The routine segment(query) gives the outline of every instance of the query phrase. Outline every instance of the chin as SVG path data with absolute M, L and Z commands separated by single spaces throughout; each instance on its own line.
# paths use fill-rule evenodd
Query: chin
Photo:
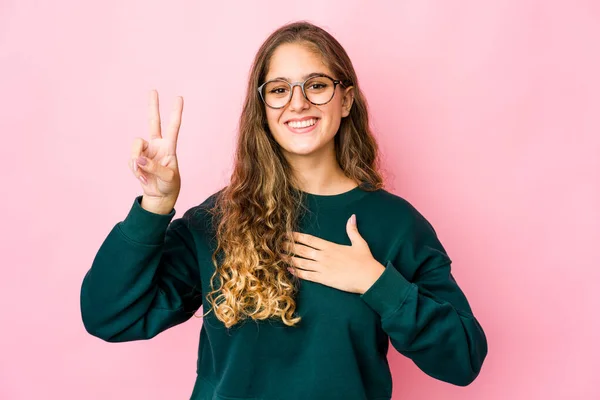
M 311 154 L 316 152 L 318 149 L 314 148 L 305 148 L 299 149 L 295 148 L 291 148 L 287 147 L 289 148 L 284 148 L 285 152 L 291 155 L 300 156 L 307 156 Z

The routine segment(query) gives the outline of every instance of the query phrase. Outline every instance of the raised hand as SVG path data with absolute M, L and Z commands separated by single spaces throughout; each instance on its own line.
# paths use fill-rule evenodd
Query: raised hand
M 176 153 L 177 142 L 181 121 L 183 106 L 183 97 L 177 97 L 170 117 L 170 123 L 164 136 L 161 132 L 161 125 L 157 90 L 151 90 L 149 98 L 149 114 L 150 136 L 148 141 L 140 137 L 136 138 L 132 146 L 130 168 L 141 183 L 143 191 L 142 207 L 151 212 L 166 214 L 173 208 L 180 192 L 181 182 Z

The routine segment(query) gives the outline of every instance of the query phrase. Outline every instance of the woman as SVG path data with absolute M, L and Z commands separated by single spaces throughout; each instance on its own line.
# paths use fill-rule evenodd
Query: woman
M 189 319 L 202 305 L 205 312 L 200 338 L 197 378 L 191 399 L 391 399 L 392 383 L 387 357 L 389 343 L 430 376 L 457 385 L 468 385 L 477 377 L 487 352 L 486 336 L 451 273 L 450 259 L 429 222 L 408 201 L 384 190 L 378 167 L 377 145 L 369 129 L 367 107 L 351 62 L 341 45 L 323 29 L 306 22 L 291 23 L 273 32 L 258 51 L 252 67 L 240 125 L 234 170 L 229 185 L 172 221 L 180 186 L 176 147 L 184 99 L 178 98 L 167 133 L 161 134 L 157 92 L 151 92 L 151 140 L 137 139 L 132 149 L 131 170 L 142 183 L 143 195 L 136 198 L 126 218 L 115 225 L 101 246 L 81 286 L 81 309 L 86 331 L 110 343 L 147 339 Z

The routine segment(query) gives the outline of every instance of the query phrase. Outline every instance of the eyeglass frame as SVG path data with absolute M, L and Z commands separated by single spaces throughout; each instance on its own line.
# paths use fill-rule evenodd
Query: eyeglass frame
M 257 88 L 260 97 L 264 104 L 269 107 L 273 109 L 281 109 L 289 104 L 293 97 L 293 91 L 296 86 L 300 86 L 303 96 L 306 100 L 312 104 L 317 106 L 322 105 L 328 104 L 335 96 L 336 89 L 338 84 L 339 84 L 347 88 L 347 87 L 351 86 L 351 82 L 348 80 L 345 81 L 350 83 L 349 85 L 345 84 L 343 80 L 337 80 L 333 78 L 326 74 L 316 74 L 310 76 L 305 80 L 301 83 L 300 81 L 291 83 L 284 79 L 278 78 L 267 81 L 262 84 Z M 331 98 L 327 102 L 323 103 L 315 103 L 309 100 L 305 92 L 305 88 L 304 86 L 307 81 L 318 77 L 324 77 L 328 78 L 332 80 L 334 85 L 334 89 Z M 285 82 L 290 88 L 290 95 L 288 101 L 283 105 L 279 107 L 274 107 L 268 104 L 263 96 L 262 92 L 262 88 L 267 84 L 276 81 Z

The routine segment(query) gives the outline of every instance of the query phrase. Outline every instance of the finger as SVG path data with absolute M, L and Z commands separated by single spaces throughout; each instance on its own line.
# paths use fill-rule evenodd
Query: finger
M 292 235 L 293 237 L 293 241 L 298 242 L 319 250 L 325 250 L 331 242 L 325 240 L 315 236 L 294 231 L 293 231 Z
M 304 270 L 296 268 L 287 268 L 287 269 L 291 274 L 296 276 L 299 278 L 310 281 L 317 282 L 317 276 L 315 272 L 309 271 Z
M 130 159 L 129 165 L 130 169 L 136 178 L 144 185 L 145 185 L 149 182 L 147 182 L 147 178 L 145 175 L 142 170 L 136 167 L 136 160 L 134 159 Z
M 139 173 L 138 178 L 143 185 L 147 185 L 148 183 L 147 179 L 143 173 L 138 168 Z
M 140 156 L 144 154 L 148 147 L 149 142 L 140 137 L 134 139 L 131 151 L 130 160 L 130 166 L 137 177 L 138 165 L 136 161 Z
M 161 138 L 161 124 L 159 108 L 158 93 L 154 88 L 150 93 L 149 100 L 149 115 L 150 135 L 150 139 Z
M 318 258 L 320 251 L 304 245 L 299 243 L 293 243 L 290 241 L 284 241 L 283 245 L 285 250 L 296 255 L 313 260 L 318 260 Z
M 137 163 L 140 170 L 147 173 L 155 176 L 164 181 L 169 182 L 173 180 L 175 176 L 175 172 L 171 169 L 163 166 L 153 160 L 147 158 L 142 156 L 143 157 L 138 158 Z
M 170 117 L 170 123 L 167 132 L 166 137 L 168 137 L 172 144 L 172 149 L 176 151 L 176 148 L 180 126 L 181 126 L 182 113 L 183 109 L 183 97 L 178 96 L 175 101 Z
M 318 262 L 312 260 L 300 258 L 295 256 L 290 256 L 291 265 L 297 268 L 306 272 L 316 272 L 319 270 L 319 266 Z

